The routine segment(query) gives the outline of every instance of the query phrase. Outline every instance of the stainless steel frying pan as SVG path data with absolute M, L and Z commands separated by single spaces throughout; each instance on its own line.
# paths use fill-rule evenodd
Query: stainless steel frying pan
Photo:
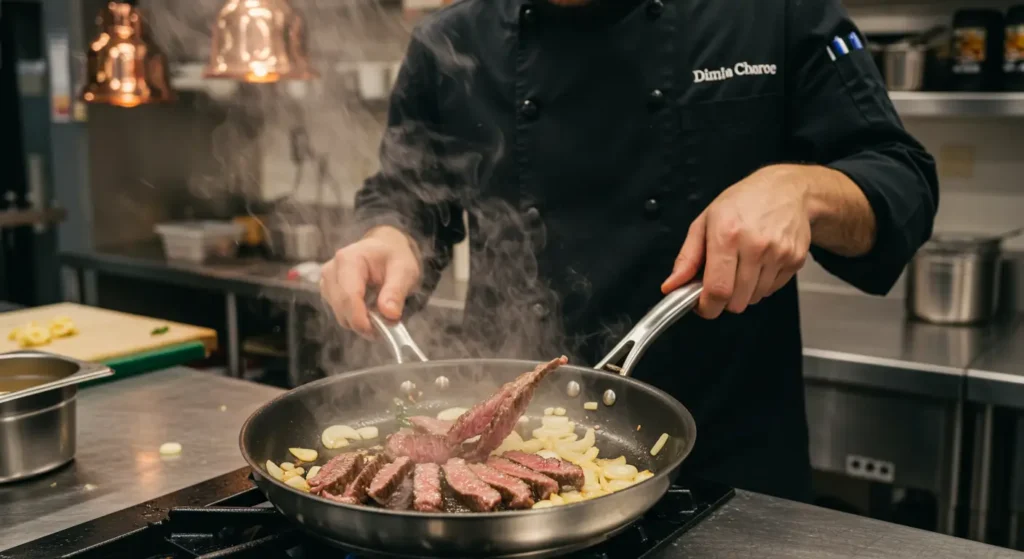
M 253 470 L 256 483 L 275 507 L 309 533 L 340 546 L 395 557 L 552 557 L 594 545 L 623 529 L 655 504 L 666 492 L 680 466 L 694 446 L 697 428 L 687 408 L 667 394 L 628 376 L 653 339 L 696 305 L 703 286 L 696 282 L 667 295 L 594 369 L 568 365 L 548 376 L 538 388 L 527 414 L 536 417 L 544 407 L 562 406 L 579 425 L 598 426 L 597 443 L 603 457 L 626 456 L 629 463 L 656 473 L 654 477 L 624 490 L 592 500 L 546 509 L 467 514 L 446 513 L 432 514 L 342 504 L 298 491 L 266 475 L 265 462 L 289 460 L 288 447 L 318 448 L 320 464 L 339 451 L 325 450 L 320 443 L 320 433 L 331 424 L 378 425 L 382 438 L 398 429 L 392 402 L 405 391 L 423 392 L 408 413 L 432 415 L 445 408 L 470 406 L 508 380 L 536 366 L 538 362 L 495 359 L 428 361 L 401 324 L 393 325 L 374 319 L 400 364 L 372 368 L 327 378 L 292 390 L 261 407 L 245 422 L 240 435 L 241 452 Z M 669 434 L 668 442 L 656 457 L 649 452 L 662 433 Z M 599 401 L 598 411 L 584 411 L 583 402 Z M 407 362 L 406 350 L 417 362 Z

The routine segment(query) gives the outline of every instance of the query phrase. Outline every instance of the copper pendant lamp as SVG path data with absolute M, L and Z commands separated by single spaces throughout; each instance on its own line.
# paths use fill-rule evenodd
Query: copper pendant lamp
M 209 64 L 205 72 L 206 77 L 225 78 L 254 83 L 270 83 L 282 80 L 307 80 L 317 77 L 317 73 L 310 67 L 306 51 L 304 22 L 287 0 L 228 0 L 220 11 L 213 27 L 212 42 Z
M 166 58 L 144 33 L 144 22 L 139 10 L 129 3 L 109 2 L 96 18 L 99 33 L 88 46 L 86 82 L 80 96 L 82 100 L 91 103 L 108 104 L 123 107 L 133 107 L 143 104 L 175 101 L 175 96 L 168 83 Z

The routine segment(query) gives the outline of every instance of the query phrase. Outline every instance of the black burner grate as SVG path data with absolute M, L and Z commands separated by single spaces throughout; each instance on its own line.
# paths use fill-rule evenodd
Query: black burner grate
M 370 559 L 365 553 L 342 552 L 300 532 L 282 515 L 267 502 L 259 489 L 251 488 L 206 506 L 172 506 L 162 520 L 132 529 L 137 523 L 131 509 L 78 526 L 0 554 L 4 557 L 40 557 L 39 553 L 45 550 L 48 556 L 69 559 L 315 559 L 323 558 Z M 734 490 L 723 485 L 706 482 L 696 482 L 672 488 L 643 518 L 613 537 L 593 547 L 567 556 L 572 559 L 639 559 L 649 557 L 663 545 L 674 540 L 731 497 Z M 89 534 L 110 533 L 119 523 L 127 527 L 119 534 L 78 549 L 62 549 L 61 543 L 90 541 Z

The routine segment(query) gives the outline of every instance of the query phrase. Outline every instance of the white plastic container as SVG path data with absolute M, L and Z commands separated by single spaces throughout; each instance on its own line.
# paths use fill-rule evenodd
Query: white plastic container
M 155 230 L 162 238 L 166 257 L 170 260 L 183 260 L 195 262 L 203 262 L 212 257 L 226 258 L 235 256 L 245 228 L 239 223 L 216 221 L 193 221 L 189 222 L 166 223 L 156 225 Z

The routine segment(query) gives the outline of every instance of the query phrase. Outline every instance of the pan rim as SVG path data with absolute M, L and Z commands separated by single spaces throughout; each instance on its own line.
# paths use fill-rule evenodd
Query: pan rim
M 684 420 L 694 426 L 694 432 L 686 450 L 667 467 L 658 472 L 651 478 L 627 488 L 590 500 L 539 509 L 528 509 L 472 513 L 424 512 L 409 510 L 394 510 L 377 507 L 342 503 L 296 489 L 266 474 L 249 453 L 245 444 L 246 435 L 255 419 L 276 403 L 295 394 L 300 394 L 337 381 L 337 375 L 329 376 L 287 391 L 266 402 L 258 408 L 245 420 L 239 433 L 238 442 L 242 457 L 254 472 L 254 477 L 259 477 L 279 488 L 313 500 L 317 502 L 357 512 L 390 517 L 467 521 L 474 522 L 492 519 L 556 513 L 567 508 L 585 506 L 602 498 L 629 495 L 641 490 L 644 483 L 663 480 L 676 471 L 691 453 L 696 443 L 696 423 L 691 413 L 681 402 L 659 388 L 635 379 L 589 367 L 571 364 L 560 367 L 559 370 L 568 369 L 606 374 L 641 390 L 665 397 L 669 403 Z M 411 367 L 431 365 L 464 365 L 474 362 L 489 364 L 522 365 L 526 372 L 544 361 L 497 358 L 475 358 L 422 361 L 403 364 L 385 364 L 343 373 L 346 379 L 370 375 L 383 370 L 393 370 L 397 367 Z

